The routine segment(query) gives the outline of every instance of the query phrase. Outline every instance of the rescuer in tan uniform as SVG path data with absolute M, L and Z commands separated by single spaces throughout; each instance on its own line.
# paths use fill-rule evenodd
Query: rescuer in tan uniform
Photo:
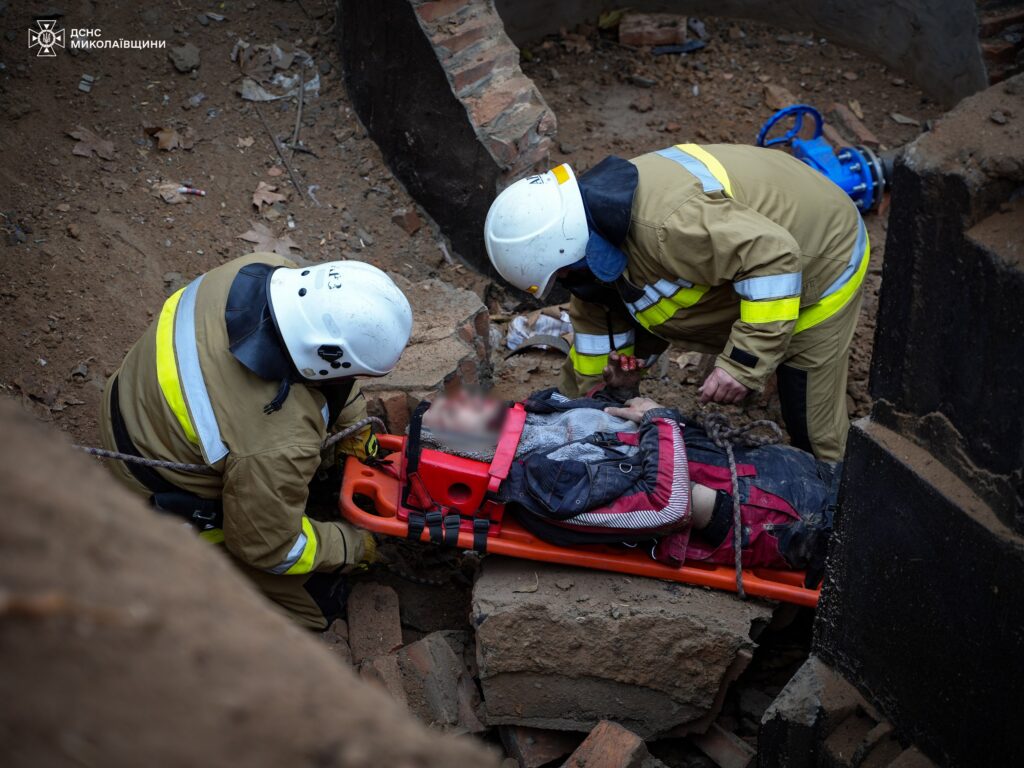
M 846 388 L 849 348 L 859 313 L 869 253 L 867 233 L 854 203 L 831 180 L 783 152 L 749 146 L 684 144 L 626 161 L 610 156 L 577 180 L 567 164 L 509 186 L 493 203 L 484 229 L 488 252 L 498 272 L 515 285 L 543 298 L 556 279 L 570 290 L 574 343 L 560 385 L 565 394 L 578 394 L 598 382 L 611 354 L 639 356 L 647 366 L 673 341 L 693 350 L 717 354 L 716 367 L 701 387 L 701 402 L 739 403 L 750 391 L 761 391 L 772 372 L 777 373 L 783 415 L 793 443 L 827 460 L 841 459 L 847 435 Z
M 236 563 L 262 590 L 304 626 L 323 630 L 344 608 L 343 570 L 374 555 L 373 538 L 343 522 L 314 520 L 305 514 L 310 485 L 321 464 L 321 447 L 328 433 L 355 423 L 367 414 L 354 375 L 382 376 L 393 368 L 410 335 L 412 314 L 408 302 L 386 274 L 363 262 L 333 262 L 302 268 L 272 253 L 253 253 L 212 270 L 171 296 L 106 387 L 101 424 L 105 448 L 175 463 L 202 465 L 196 472 L 115 462 L 115 474 L 159 508 L 195 526 L 203 538 L 223 545 Z M 342 449 L 363 456 L 376 452 L 376 441 L 368 427 L 342 442 Z

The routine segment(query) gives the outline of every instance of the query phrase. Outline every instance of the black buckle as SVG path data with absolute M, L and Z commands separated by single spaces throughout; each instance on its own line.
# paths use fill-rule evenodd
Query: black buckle
M 475 518 L 473 525 L 473 549 L 481 554 L 485 554 L 487 549 L 487 541 L 491 520 L 484 518 Z
M 418 541 L 425 526 L 425 515 L 417 512 L 410 512 L 408 518 L 407 538 L 416 541 Z
M 443 522 L 443 515 L 439 510 L 435 509 L 426 513 L 425 518 L 426 526 L 429 531 L 431 541 L 439 544 L 443 542 L 443 532 L 442 528 Z
M 461 516 L 457 513 L 451 513 L 443 517 L 443 541 L 445 545 L 455 547 L 458 545 L 458 538 L 461 525 Z

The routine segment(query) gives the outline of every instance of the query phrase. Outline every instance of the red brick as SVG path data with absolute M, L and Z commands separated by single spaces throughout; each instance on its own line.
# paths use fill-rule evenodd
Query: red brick
M 518 726 L 501 726 L 499 730 L 500 736 L 507 753 L 514 758 L 520 768 L 539 768 L 570 753 L 580 744 L 581 735 L 575 732 L 559 731 Z
M 354 588 L 348 602 L 349 642 L 354 662 L 358 664 L 370 659 L 387 654 L 403 645 L 397 593 L 390 587 L 374 583 L 361 583 Z
M 480 703 L 479 692 L 466 666 L 463 656 L 468 641 L 465 633 L 453 631 L 442 631 L 428 634 L 420 640 L 409 644 L 396 654 L 409 708 L 424 721 L 447 730 L 476 733 L 485 729 L 477 713 Z
M 402 704 L 407 704 L 407 698 L 403 683 L 401 671 L 396 654 L 389 654 L 363 662 L 359 668 L 360 677 L 364 680 L 378 686 L 384 690 L 396 701 Z
M 787 89 L 780 85 L 774 84 L 766 84 L 764 87 L 765 104 L 771 109 L 778 110 L 793 104 L 799 103 L 794 95 Z
M 422 226 L 423 222 L 421 218 L 415 210 L 402 208 L 395 211 L 392 216 L 392 221 L 409 235 L 414 235 Z
M 566 762 L 564 768 L 640 768 L 649 754 L 645 744 L 636 734 L 615 723 L 608 721 L 601 721 L 590 733 L 584 741 L 570 756 Z
M 421 19 L 428 22 L 451 15 L 457 11 L 470 4 L 473 0 L 432 0 L 434 1 L 423 2 L 416 8 L 416 12 Z
M 458 27 L 454 34 L 441 34 L 433 35 L 431 39 L 435 46 L 446 49 L 450 55 L 454 55 L 475 43 L 491 36 L 492 30 L 490 25 L 486 23 L 471 24 L 467 23 Z
M 755 750 L 740 738 L 720 727 L 717 723 L 713 723 L 705 734 L 694 734 L 689 737 L 692 742 L 721 768 L 746 768 L 753 762 L 755 755 Z
M 467 100 L 471 117 L 478 128 L 490 123 L 499 116 L 507 113 L 516 105 L 529 102 L 533 97 L 535 91 L 532 82 L 523 75 L 517 75 L 499 83 L 494 83 L 477 97 Z
M 829 118 L 838 124 L 842 132 L 851 137 L 856 144 L 875 149 L 879 148 L 879 141 L 877 137 L 853 112 L 847 105 L 838 102 L 832 104 L 829 110 Z
M 496 48 L 489 51 L 476 62 L 457 67 L 452 67 L 449 72 L 454 90 L 461 95 L 469 95 L 463 92 L 490 77 L 492 73 L 506 71 L 513 67 L 517 62 L 519 54 L 514 51 L 501 50 Z
M 352 662 L 351 651 L 348 644 L 348 629 L 347 624 L 344 620 L 338 619 L 321 635 L 321 639 L 331 652 L 346 664 L 351 666 Z
M 687 35 L 687 20 L 685 16 L 659 13 L 651 14 L 629 13 L 622 18 L 619 28 L 619 42 L 627 45 L 640 46 L 650 46 L 686 43 Z

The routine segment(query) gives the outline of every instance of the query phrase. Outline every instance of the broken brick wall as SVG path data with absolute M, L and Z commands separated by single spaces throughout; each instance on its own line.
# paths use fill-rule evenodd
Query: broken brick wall
M 506 34 L 491 0 L 395 0 L 381 4 L 338 0 L 338 43 L 353 106 L 395 173 L 446 234 L 461 257 L 483 272 L 491 272 L 483 243 L 483 224 L 490 203 L 501 188 L 536 169 L 546 169 L 549 149 L 556 125 L 554 113 L 519 67 L 519 51 Z
M 768 2 L 764 0 L 642 0 L 628 4 L 634 10 L 742 18 L 768 23 L 781 28 L 811 32 L 875 58 L 911 80 L 939 102 L 949 106 L 987 86 L 988 80 L 979 42 L 979 11 L 974 0 L 864 0 L 855 3 L 844 0 L 791 0 L 787 2 Z M 585 20 L 593 21 L 610 5 L 600 0 L 563 0 L 555 4 L 543 0 L 496 0 L 511 39 L 521 44 L 558 31 L 560 27 L 570 28 Z

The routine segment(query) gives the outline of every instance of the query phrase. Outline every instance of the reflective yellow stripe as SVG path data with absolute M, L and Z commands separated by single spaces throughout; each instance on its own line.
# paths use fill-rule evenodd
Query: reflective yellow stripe
M 305 546 L 298 560 L 289 568 L 285 571 L 285 575 L 302 574 L 310 572 L 312 570 L 316 555 L 317 549 L 317 535 L 308 517 L 302 516 L 302 532 L 306 538 Z
M 551 169 L 559 184 L 562 184 L 568 181 L 570 177 L 569 173 L 564 164 Z
M 198 437 L 191 421 L 185 401 L 178 371 L 174 345 L 174 323 L 176 311 L 185 288 L 181 288 L 165 301 L 158 322 L 156 336 L 156 361 L 158 381 L 166 402 L 182 427 L 188 440 L 198 445 Z
M 668 322 L 680 309 L 685 309 L 697 303 L 704 294 L 709 290 L 709 286 L 695 285 L 694 286 L 681 288 L 671 296 L 663 298 L 650 307 L 634 314 L 634 318 L 646 329 Z
M 740 314 L 742 322 L 751 323 L 764 323 L 793 320 L 797 319 L 800 312 L 800 297 L 795 297 L 775 300 L 752 302 L 740 301 Z
M 574 370 L 578 373 L 584 376 L 597 376 L 602 374 L 605 367 L 608 363 L 608 354 L 588 355 L 579 353 L 574 346 L 570 348 L 569 356 L 572 361 Z M 626 346 L 617 351 L 623 355 L 635 355 L 635 350 L 634 346 Z
M 214 528 L 212 529 L 206 530 L 199 533 L 199 537 L 213 544 L 221 544 L 225 539 L 223 530 L 219 528 Z
M 870 244 L 865 233 L 865 246 L 861 263 L 857 271 L 849 281 L 841 288 L 815 304 L 808 307 L 801 311 L 794 329 L 794 334 L 804 331 L 821 323 L 841 310 L 849 301 L 860 287 L 868 270 L 870 258 Z
M 732 198 L 732 192 L 730 180 L 728 175 L 721 163 L 703 148 L 695 144 L 681 144 L 676 147 L 699 160 L 706 166 L 708 170 L 722 185 L 726 194 Z

